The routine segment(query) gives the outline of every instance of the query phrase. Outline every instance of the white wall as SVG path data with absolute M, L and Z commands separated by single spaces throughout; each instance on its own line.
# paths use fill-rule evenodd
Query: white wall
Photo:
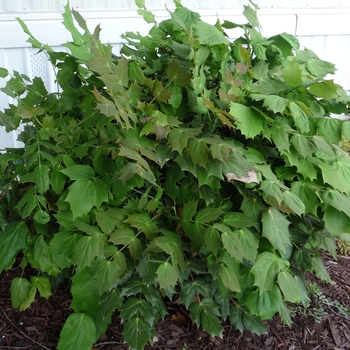
M 297 35 L 302 45 L 311 49 L 321 58 L 336 64 L 338 70 L 335 80 L 346 89 L 350 91 L 350 0 L 255 0 L 261 9 L 258 13 L 265 37 L 284 32 Z M 53 71 L 44 54 L 38 54 L 26 41 L 27 39 L 15 17 L 20 17 L 37 39 L 54 47 L 59 47 L 62 43 L 71 40 L 69 34 L 62 25 L 62 12 L 67 0 L 0 0 L 0 67 L 6 67 L 9 71 L 16 70 L 31 77 L 38 76 L 42 77 L 46 84 L 49 91 L 55 91 L 56 87 L 54 81 Z M 110 42 L 115 48 L 117 53 L 121 46 L 121 34 L 127 31 L 137 31 L 146 34 L 150 27 L 137 13 L 137 8 L 133 0 L 70 0 L 70 6 L 81 12 L 82 16 L 86 19 L 91 30 L 100 22 L 102 29 L 101 37 L 104 42 Z M 217 0 L 213 1 L 197 0 L 182 0 L 182 4 L 200 13 L 205 21 L 213 24 L 218 18 L 244 24 L 246 21 L 242 14 L 244 4 L 248 4 L 248 0 Z M 157 20 L 161 20 L 169 17 L 165 4 L 169 9 L 174 8 L 173 2 L 168 0 L 146 0 L 146 6 L 155 13 Z M 0 149 L 6 146 L 17 146 L 14 135 L 6 135 L 0 127 Z M 12 102 L 4 93 L 0 92 L 0 111 Z M 6 83 L 0 78 L 0 87 Z

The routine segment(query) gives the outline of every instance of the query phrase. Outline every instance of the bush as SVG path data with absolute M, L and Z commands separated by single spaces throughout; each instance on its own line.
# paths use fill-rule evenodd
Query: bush
M 188 310 L 193 321 L 213 336 L 223 337 L 222 319 L 229 319 L 234 327 L 258 333 L 266 332 L 263 321 L 278 313 L 285 323 L 291 324 L 288 303 L 300 303 L 306 307 L 309 301 L 303 272 L 308 271 L 329 282 L 330 278 L 322 263 L 319 247 L 336 255 L 335 236 L 348 240 L 350 231 L 350 158 L 338 146 L 342 133 L 350 140 L 350 122 L 329 117 L 347 111 L 348 97 L 344 90 L 326 77 L 336 71 L 334 65 L 321 60 L 309 49 L 300 50 L 297 38 L 287 34 L 280 34 L 267 39 L 262 36 L 255 6 L 245 6 L 244 14 L 249 23 L 242 25 L 226 21 L 210 25 L 175 0 L 176 9 L 167 20 L 158 23 L 139 0 L 139 13 L 153 26 L 147 36 L 129 32 L 122 36 L 126 41 L 119 58 L 112 54 L 112 46 L 102 44 L 99 39 L 100 27 L 90 34 L 83 17 L 66 5 L 63 23 L 74 39 L 65 45 L 71 53 L 57 52 L 35 39 L 23 22 L 18 20 L 32 45 L 46 53 L 56 72 L 59 91 L 49 94 L 40 78 L 30 79 L 22 74 L 1 69 L 0 74 L 8 79 L 3 91 L 18 102 L 0 113 L 0 122 L 9 131 L 25 125 L 19 138 L 25 145 L 20 149 L 8 149 L 0 157 L 2 167 L 0 201 L 0 271 L 10 268 L 17 256 L 23 269 L 31 265 L 39 274 L 28 279 L 15 277 L 11 285 L 12 306 L 21 310 L 28 308 L 38 294 L 48 299 L 52 288 L 65 278 L 71 278 L 72 311 L 61 332 L 58 349 L 89 349 L 107 327 L 115 310 L 119 311 L 124 327 L 124 339 L 132 349 L 140 349 L 154 340 L 156 321 L 168 314 L 164 300 L 178 298 Z M 230 40 L 224 30 L 233 30 L 238 39 Z M 74 24 L 75 19 L 83 33 Z

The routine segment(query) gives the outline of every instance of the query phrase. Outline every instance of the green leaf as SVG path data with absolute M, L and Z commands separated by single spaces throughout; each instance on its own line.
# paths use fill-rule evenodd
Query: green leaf
M 335 74 L 336 70 L 335 65 L 329 62 L 318 59 L 311 59 L 306 62 L 306 67 L 310 72 L 310 73 L 319 78 L 324 77 L 328 74 Z
M 98 225 L 104 233 L 109 234 L 114 230 L 116 226 L 120 226 L 123 220 L 127 218 L 127 213 L 124 211 L 120 209 L 116 208 L 111 208 L 111 207 L 107 209 L 108 210 L 95 212 L 96 218 Z
M 241 308 L 237 305 L 232 305 L 230 309 L 230 321 L 232 325 L 242 333 L 244 329 L 243 318 L 243 312 Z
M 260 28 L 260 24 L 258 19 L 256 9 L 259 9 L 253 2 L 254 8 L 248 5 L 249 6 L 244 5 L 244 10 L 243 14 L 246 18 L 248 21 L 253 27 Z
M 307 160 L 303 159 L 299 159 L 299 164 L 297 165 L 297 169 L 300 174 L 305 178 L 303 179 L 310 179 L 310 181 L 316 180 L 318 175 L 318 171 L 312 163 L 311 163 Z
M 290 244 L 289 233 L 288 227 L 290 223 L 282 213 L 278 209 L 271 207 L 262 214 L 262 235 L 268 239 L 275 249 L 279 249 L 281 252 L 285 253 L 287 248 Z
M 7 69 L 3 68 L 0 68 L 0 78 L 5 78 L 7 77 L 9 73 Z
M 214 227 L 222 232 L 221 238 L 224 247 L 230 255 L 239 261 L 241 261 L 243 257 L 243 248 L 241 243 L 236 234 L 230 230 L 227 226 L 220 224 L 215 224 Z
M 295 194 L 293 192 L 289 191 L 284 191 L 283 194 L 283 204 L 290 209 L 296 214 L 299 216 L 300 216 L 305 213 L 305 206 L 301 199 Z
M 344 169 L 341 165 L 337 170 L 335 167 L 328 164 L 320 162 L 316 165 L 321 169 L 323 181 L 339 191 L 345 191 L 350 194 L 350 188 L 348 184 L 347 179 L 350 178 L 346 175 L 348 171 L 345 166 Z
M 129 225 L 138 229 L 145 233 L 145 234 L 148 238 L 152 237 L 157 228 L 158 227 L 156 222 L 152 220 L 152 219 L 149 215 L 145 214 L 142 214 L 137 213 L 133 214 L 130 214 L 127 219 L 124 220 L 124 222 L 129 224 Z
M 240 241 L 242 245 L 243 251 L 243 257 L 249 261 L 254 262 L 255 262 L 258 252 L 258 248 L 259 244 L 258 240 L 250 230 L 246 228 L 244 228 L 233 232 L 236 234 Z
M 206 163 L 208 162 L 208 148 L 206 143 L 204 140 L 198 139 L 193 138 L 189 143 L 188 146 L 188 151 L 191 159 L 193 163 L 201 166 L 206 167 Z
M 338 145 L 341 139 L 341 123 L 338 119 L 332 118 L 321 118 L 323 119 L 319 119 L 317 124 L 319 133 L 324 136 L 324 137 L 328 143 Z
M 208 223 L 212 221 L 217 219 L 223 212 L 221 209 L 221 208 L 210 207 L 206 207 L 206 208 L 200 210 L 195 216 L 195 218 L 196 222 L 201 223 Z
M 76 265 L 77 265 L 77 269 L 82 269 L 86 266 L 90 266 L 91 262 L 97 257 L 101 257 L 103 256 L 105 237 L 98 235 L 93 236 L 84 236 L 80 238 L 76 245 L 74 249 L 75 253 L 75 256 L 74 260 Z
M 184 29 L 187 30 L 194 24 L 199 20 L 200 16 L 198 13 L 191 11 L 187 8 L 183 7 L 179 7 L 173 12 L 171 12 L 171 16 L 174 20 L 176 22 Z
M 12 131 L 18 128 L 20 121 L 20 117 L 15 118 L 11 116 L 9 116 L 1 111 L 0 112 L 0 125 L 4 126 L 7 133 L 8 132 Z
M 328 100 L 332 100 L 337 98 L 338 96 L 338 92 L 337 94 L 338 87 L 334 82 L 333 80 L 325 80 L 321 82 L 316 82 L 310 85 L 309 88 L 310 92 L 314 94 L 315 96 Z
M 206 45 L 211 46 L 221 44 L 229 44 L 229 41 L 225 35 L 221 32 L 214 26 L 209 24 L 202 21 L 197 21 L 193 26 L 194 33 L 198 40 L 201 45 Z
M 300 105 L 295 102 L 290 102 L 289 104 L 289 108 L 295 122 L 295 124 L 300 131 L 301 133 L 305 133 L 309 132 L 310 128 L 309 121 L 307 116 L 305 112 L 300 106 Z
M 290 302 L 297 303 L 301 301 L 301 299 L 299 285 L 296 279 L 287 271 L 283 271 L 278 274 L 278 283 L 284 295 L 284 301 L 288 301 Z
M 153 326 L 152 326 L 141 317 L 135 315 L 126 322 L 122 333 L 124 338 L 124 339 L 131 348 L 139 350 L 143 349 L 148 342 L 152 343 L 153 339 L 157 334 Z
M 34 283 L 30 283 L 30 287 L 27 296 L 21 305 L 19 309 L 19 311 L 23 311 L 30 307 L 30 305 L 34 302 L 36 294 L 37 288 L 36 290 L 36 286 Z
M 252 314 L 259 316 L 260 319 L 271 319 L 280 309 L 280 305 L 282 302 L 282 297 L 279 288 L 275 284 L 272 291 L 268 291 L 259 294 L 259 291 L 257 290 L 249 294 L 245 303 Z
M 237 276 L 236 276 L 235 272 L 228 268 L 222 265 L 220 267 L 220 272 L 219 276 L 220 276 L 225 287 L 232 291 L 236 292 L 240 292 L 241 290 L 238 280 Z
M 50 242 L 52 259 L 58 267 L 62 270 L 67 267 L 69 267 L 74 264 L 74 248 L 78 241 L 81 237 L 81 235 L 74 232 L 66 231 L 62 231 L 57 233 L 56 233 Z
M 86 40 L 86 37 L 77 29 L 73 20 L 72 12 L 70 9 L 70 4 L 68 3 L 64 6 L 65 12 L 64 10 L 63 17 L 64 19 L 62 23 L 63 23 L 65 27 L 71 34 L 75 44 L 78 45 L 84 45 Z
M 160 264 L 160 265 L 157 270 L 158 279 L 160 286 L 160 288 L 165 289 L 171 286 L 174 287 L 176 284 L 178 279 L 178 275 L 177 271 L 172 264 L 171 264 L 167 262 Z
M 62 173 L 66 175 L 72 180 L 83 180 L 90 179 L 95 176 L 95 172 L 90 166 L 86 165 L 73 165 L 61 170 Z
M 286 66 L 282 69 L 282 73 L 281 75 L 285 82 L 293 87 L 295 87 L 299 86 L 302 82 L 302 71 L 299 64 L 294 57 L 292 60 L 287 60 L 287 62 Z
M 48 299 L 52 294 L 51 289 L 51 285 L 49 277 L 41 276 L 40 277 L 32 276 L 31 279 L 31 283 L 36 286 L 36 287 L 39 292 L 40 296 L 46 299 Z
M 20 251 L 24 250 L 27 246 L 27 237 L 30 233 L 29 229 L 24 221 L 18 221 L 14 222 L 7 226 L 5 228 L 0 234 L 0 273 L 5 269 L 10 268 L 16 256 Z
M 49 189 L 50 183 L 50 179 L 49 175 L 50 171 L 50 168 L 46 165 L 38 164 L 34 169 L 34 180 L 36 185 L 39 192 L 39 193 L 43 194 Z
M 185 304 L 186 308 L 189 308 L 191 304 L 195 301 L 195 297 L 197 293 L 202 296 L 205 297 L 211 294 L 211 290 L 210 283 L 205 280 L 201 278 L 197 278 L 193 281 L 185 281 L 181 289 L 181 301 Z
M 286 304 L 282 302 L 280 305 L 280 309 L 279 314 L 282 322 L 287 325 L 290 326 L 292 325 L 291 313 Z
M 320 204 L 319 198 L 316 196 L 315 191 L 313 188 L 306 183 L 302 182 L 294 182 L 296 183 L 292 183 L 291 188 L 293 193 L 295 193 L 305 206 L 305 212 L 317 215 L 317 209 Z
M 263 180 L 265 181 L 262 181 L 259 189 L 262 191 L 265 199 L 266 201 L 268 198 L 269 197 L 274 198 L 278 203 L 279 204 L 282 202 L 283 198 L 283 193 L 278 185 L 273 181 L 267 180 Z
M 209 310 L 203 310 L 201 313 L 201 325 L 205 331 L 209 333 L 212 337 L 216 336 L 222 339 L 223 337 L 223 332 L 224 330 L 217 315 L 212 312 Z
M 322 193 L 322 200 L 326 205 L 330 205 L 334 208 L 345 213 L 346 215 L 350 217 L 350 196 L 340 192 L 336 190 L 329 190 Z
M 350 220 L 349 216 L 338 210 L 330 206 L 324 211 L 324 215 L 323 220 L 327 229 L 331 234 L 333 236 L 339 236 L 343 234 L 344 233 L 350 233 Z
M 37 235 L 34 240 L 35 244 L 34 245 L 33 264 L 35 267 L 40 268 L 43 272 L 52 273 L 54 273 L 53 272 L 55 268 L 51 255 L 51 250 L 49 244 L 44 240 L 44 236 L 42 235 Z
M 323 261 L 321 257 L 319 256 L 315 256 L 311 258 L 313 271 L 315 272 L 315 273 L 321 280 L 327 282 L 325 283 L 330 283 L 332 282 L 330 276 L 323 263 Z
M 223 223 L 224 225 L 228 225 L 235 228 L 244 228 L 252 226 L 255 224 L 251 217 L 240 212 L 230 212 L 226 214 L 225 214 L 223 218 Z
M 99 207 L 98 198 L 98 194 L 101 195 L 101 188 L 97 187 L 95 182 L 85 179 L 80 180 L 76 180 L 68 189 L 68 195 L 66 201 L 70 204 L 71 210 L 73 214 L 73 220 L 84 215 L 88 214 L 91 209 L 95 206 Z
M 123 272 L 125 268 L 124 264 L 119 264 L 117 260 L 109 261 L 104 259 L 99 261 L 96 267 L 96 271 L 94 276 L 99 282 L 97 286 L 100 295 L 102 295 L 104 291 L 109 291 L 115 284 L 117 280 Z M 124 253 L 119 252 L 119 254 L 123 255 L 125 261 Z
M 238 121 L 235 126 L 248 138 L 253 138 L 261 133 L 263 129 L 263 121 L 260 115 L 254 108 L 250 107 L 244 105 L 239 103 L 231 102 L 230 105 L 230 114 L 234 116 Z
M 276 145 L 279 150 L 289 150 L 290 145 L 289 136 L 284 127 L 283 127 L 279 125 L 275 125 L 270 129 L 272 133 L 271 132 L 271 137 L 273 141 Z
M 243 323 L 247 330 L 253 333 L 258 334 L 267 334 L 266 326 L 263 323 L 258 317 L 245 312 L 243 315 Z
M 205 230 L 204 235 L 204 241 L 209 250 L 210 251 L 214 253 L 216 255 L 218 251 L 218 250 L 222 248 L 222 243 L 221 238 L 219 232 L 212 226 L 210 226 Z
M 267 109 L 272 111 L 275 113 L 279 113 L 283 114 L 283 113 L 289 102 L 289 100 L 276 95 L 270 95 L 268 96 L 264 96 L 264 104 L 263 104 Z
M 30 285 L 29 281 L 25 278 L 18 277 L 14 277 L 11 282 L 10 290 L 12 307 L 17 309 L 18 308 L 23 304 L 28 297 L 28 296 L 30 289 Z
M 89 267 L 85 267 L 85 268 L 77 271 L 72 278 L 72 285 L 70 290 L 73 297 L 70 307 L 76 312 L 83 312 L 94 313 L 98 312 L 99 306 L 99 293 L 98 293 L 96 280 L 97 279 L 93 278 L 95 272 L 93 268 Z
M 289 267 L 289 262 L 268 251 L 259 254 L 255 263 L 252 268 L 252 272 L 255 278 L 255 285 L 259 287 L 260 291 L 260 295 L 266 291 L 272 291 L 275 285 L 278 273 L 285 270 Z
M 50 184 L 55 194 L 59 195 L 63 192 L 65 184 L 66 184 L 66 176 L 60 171 L 64 168 L 60 165 L 55 165 L 57 166 L 54 166 L 50 173 Z
M 294 134 L 290 139 L 291 144 L 292 144 L 299 154 L 303 156 L 304 158 L 311 157 L 312 155 L 312 149 L 310 143 L 310 142 L 305 136 L 298 134 Z
M 191 80 L 191 75 L 182 71 L 178 62 L 174 60 L 175 61 L 170 62 L 166 70 L 166 72 L 168 79 L 172 81 L 174 85 L 178 85 L 182 86 L 190 82 Z
M 96 340 L 96 329 L 95 324 L 91 317 L 84 313 L 72 313 L 67 319 L 61 331 L 59 341 L 57 347 L 60 350 L 76 350 L 78 349 L 85 350 L 91 349 L 93 344 Z

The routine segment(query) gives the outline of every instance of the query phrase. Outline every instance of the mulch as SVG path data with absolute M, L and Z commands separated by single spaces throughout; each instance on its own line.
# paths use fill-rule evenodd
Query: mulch
M 258 335 L 245 331 L 241 333 L 227 322 L 222 324 L 225 329 L 223 339 L 214 338 L 196 327 L 191 321 L 186 311 L 179 306 L 175 310 L 173 306 L 169 307 L 169 314 L 157 324 L 158 339 L 153 346 L 146 346 L 146 350 L 197 350 L 202 349 L 223 350 L 236 349 L 247 350 L 251 349 L 310 350 L 331 350 L 350 349 L 350 257 L 339 256 L 337 260 L 332 259 L 329 255 L 323 254 L 324 262 L 333 282 L 329 284 L 322 283 L 313 276 L 307 276 L 310 283 L 319 283 L 319 294 L 314 296 L 310 306 L 306 311 L 296 307 L 292 327 L 283 325 L 277 316 L 266 323 L 268 334 L 264 335 Z M 19 268 L 15 267 L 8 271 L 3 272 L 0 276 L 0 349 L 56 349 L 60 331 L 66 319 L 72 311 L 69 307 L 71 302 L 71 296 L 67 285 L 61 284 L 49 299 L 39 298 L 27 310 L 20 312 L 12 308 L 9 291 L 11 281 L 15 276 L 20 276 L 24 272 Z M 100 337 L 92 350 L 124 350 L 128 349 L 122 338 L 122 327 L 119 316 L 115 314 L 105 335 Z

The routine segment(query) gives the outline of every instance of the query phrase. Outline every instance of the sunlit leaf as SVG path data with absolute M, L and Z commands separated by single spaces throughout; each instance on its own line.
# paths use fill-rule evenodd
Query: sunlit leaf
M 248 138 L 253 138 L 261 133 L 263 129 L 263 121 L 260 115 L 252 108 L 239 103 L 231 102 L 230 107 L 230 112 L 238 121 L 235 126 Z
M 201 21 L 197 21 L 193 26 L 194 32 L 198 39 L 200 44 L 203 45 L 209 45 L 209 46 L 221 44 L 228 44 L 228 40 L 226 36 L 222 33 L 214 26 L 207 23 Z

